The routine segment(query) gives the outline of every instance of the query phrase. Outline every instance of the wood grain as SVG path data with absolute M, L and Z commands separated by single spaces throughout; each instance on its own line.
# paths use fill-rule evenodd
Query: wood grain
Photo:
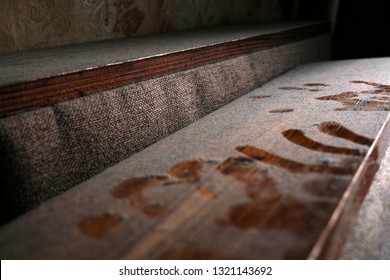
M 63 73 L 30 81 L 24 81 L 13 84 L 0 86 L 0 117 L 3 117 L 47 106 L 131 84 L 161 76 L 213 63 L 255 51 L 267 49 L 287 44 L 323 34 L 329 32 L 329 24 L 322 22 L 309 24 L 298 27 L 291 27 L 281 31 L 267 33 L 257 36 L 246 38 L 239 37 L 231 41 L 196 47 L 190 49 L 156 55 L 117 62 L 113 65 L 100 66 L 68 73 Z M 158 44 L 158 41 L 151 39 L 149 44 Z M 16 55 L 13 60 L 19 60 Z
M 316 63 L 301 66 L 225 106 L 82 184 L 46 203 L 0 229 L 0 255 L 2 259 L 205 259 L 278 259 L 337 258 L 342 251 L 346 237 L 390 141 L 390 125 L 387 107 L 376 103 L 378 97 L 387 95 L 390 82 L 386 73 L 390 58 L 356 61 Z M 354 92 L 347 100 L 331 100 L 323 97 L 342 95 L 346 92 Z M 288 107 L 294 110 L 280 114 L 269 111 Z M 253 98 L 257 96 L 270 96 L 266 98 Z

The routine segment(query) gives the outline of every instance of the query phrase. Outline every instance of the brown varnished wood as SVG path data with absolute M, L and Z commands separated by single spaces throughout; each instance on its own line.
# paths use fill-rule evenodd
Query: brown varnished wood
M 0 87 L 0 117 L 3 117 L 63 102 L 139 82 L 165 75 L 213 63 L 251 52 L 268 49 L 323 34 L 329 31 L 329 23 L 316 23 L 302 27 L 289 29 L 279 32 L 242 39 L 170 53 L 150 57 L 146 57 L 91 69 L 57 75 L 32 81 L 27 81 Z

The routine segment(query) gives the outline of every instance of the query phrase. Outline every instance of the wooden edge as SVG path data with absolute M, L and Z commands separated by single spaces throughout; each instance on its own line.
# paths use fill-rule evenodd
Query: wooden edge
M 297 28 L 290 29 L 279 32 L 266 34 L 197 48 L 128 61 L 122 63 L 53 76 L 45 78 L 0 87 L 0 118 L 31 110 L 90 95 L 169 74 L 217 62 L 248 53 L 271 48 L 302 40 L 329 32 L 329 22 L 320 22 Z
M 382 126 L 375 140 L 351 181 L 327 225 L 319 237 L 308 258 L 311 259 L 338 259 L 341 255 L 344 249 L 345 243 L 352 227 L 357 217 L 359 210 L 376 174 L 390 141 L 390 113 Z

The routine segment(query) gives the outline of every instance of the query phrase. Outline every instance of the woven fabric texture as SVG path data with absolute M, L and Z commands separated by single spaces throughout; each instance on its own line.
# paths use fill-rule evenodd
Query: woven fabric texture
M 37 206 L 42 202 L 63 192 L 97 174 L 166 136 L 178 130 L 266 82 L 274 77 L 303 62 L 326 59 L 329 57 L 329 37 L 325 35 L 287 45 L 241 56 L 210 65 L 172 74 L 63 103 L 10 117 L 0 120 L 1 205 L 8 211 L 1 216 L 3 223 Z

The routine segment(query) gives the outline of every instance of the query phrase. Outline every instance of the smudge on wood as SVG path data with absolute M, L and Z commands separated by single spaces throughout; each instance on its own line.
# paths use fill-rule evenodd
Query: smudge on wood
M 290 171 L 296 173 L 328 173 L 338 175 L 349 175 L 353 174 L 354 170 L 349 167 L 344 168 L 327 166 L 315 165 L 306 164 L 283 158 L 252 146 L 243 146 L 236 148 L 238 151 L 252 158 L 270 165 L 276 166 Z
M 298 228 L 301 226 L 295 222 L 297 222 L 304 217 L 303 212 L 307 211 L 305 205 L 289 198 L 285 198 L 278 200 L 272 200 L 256 201 L 252 203 L 240 204 L 232 207 L 228 213 L 228 220 L 224 225 L 230 224 L 242 229 L 248 229 L 252 228 L 263 229 L 284 229 L 289 231 L 293 228 Z
M 321 199 L 326 198 L 336 199 L 339 200 L 342 196 L 348 185 L 349 179 L 333 178 L 326 178 L 321 179 L 313 180 L 307 182 L 303 185 L 303 189 L 309 193 Z
M 161 183 L 168 178 L 165 176 L 149 176 L 151 177 L 132 178 L 120 183 L 120 184 L 113 188 L 110 192 L 113 197 L 119 199 L 124 199 L 128 201 L 131 208 L 135 208 L 141 211 L 146 215 L 152 218 L 161 217 L 171 213 L 171 211 L 155 203 L 150 202 L 150 200 L 145 197 L 144 192 L 146 189 L 156 184 Z
M 390 101 L 390 96 L 376 96 L 374 100 L 376 101 L 385 102 L 383 101 L 387 102 L 385 101 Z
M 367 100 L 359 98 L 359 94 L 380 94 L 386 92 L 380 88 L 379 90 L 359 92 L 344 92 L 339 94 L 319 97 L 315 99 L 321 100 L 336 101 L 344 105 L 344 107 L 335 109 L 335 110 L 340 111 L 390 111 L 390 102 L 376 100 L 377 97 L 373 97 Z
M 354 92 L 345 92 L 338 94 L 334 95 L 330 95 L 326 96 L 318 97 L 316 99 L 320 100 L 337 101 L 341 103 L 346 106 L 353 106 L 357 104 L 359 100 L 354 98 L 358 97 L 358 94 Z
M 259 170 L 257 166 L 256 167 L 256 162 L 252 159 L 244 157 L 231 157 L 226 160 L 219 166 L 218 165 L 218 170 L 223 174 L 234 178 L 242 183 L 247 187 L 271 184 L 274 184 L 273 179 L 269 178 L 267 174 L 266 170 Z
M 250 200 L 248 203 L 243 203 L 235 205 L 229 209 L 225 217 L 214 219 L 217 226 L 233 226 L 243 230 L 254 229 L 276 229 L 298 234 L 312 235 L 314 240 L 315 234 L 319 232 L 326 222 L 325 218 L 336 205 L 332 202 L 319 204 L 315 202 L 309 203 L 302 202 L 290 196 L 282 194 L 278 189 L 275 181 L 259 168 L 253 160 L 242 157 L 232 157 L 223 162 L 217 169 L 222 173 L 232 177 L 244 184 L 245 192 Z
M 182 183 L 179 181 L 164 181 L 163 184 L 165 186 L 176 185 Z
M 261 95 L 259 96 L 251 96 L 248 98 L 253 99 L 263 99 L 271 97 L 270 95 Z
M 326 145 L 319 142 L 313 140 L 306 136 L 303 131 L 294 129 L 290 129 L 282 132 L 282 135 L 291 142 L 297 145 L 316 151 L 336 154 L 340 154 L 358 156 L 363 156 L 364 154 L 360 150 L 356 149 L 352 149 L 332 146 Z
M 369 85 L 374 87 L 376 89 L 372 92 L 374 93 L 383 94 L 390 93 L 390 85 L 388 85 L 372 82 L 363 81 L 357 80 L 351 81 L 353 83 L 360 84 L 364 84 Z
M 215 199 L 219 196 L 214 192 L 212 191 L 208 188 L 204 186 L 201 186 L 197 188 L 197 192 L 202 198 L 209 199 Z
M 280 90 L 299 90 L 297 91 L 302 90 L 306 90 L 306 88 L 298 87 L 293 87 L 290 86 L 286 87 L 279 87 Z
M 85 235 L 91 237 L 99 239 L 103 237 L 111 230 L 115 227 L 123 220 L 121 216 L 105 213 L 104 214 L 97 216 L 88 217 L 79 222 L 78 227 L 79 231 Z
M 318 130 L 326 134 L 336 137 L 348 140 L 358 144 L 369 146 L 371 146 L 372 145 L 374 140 L 358 134 L 348 129 L 339 123 L 335 122 L 323 122 L 318 125 L 317 126 Z
M 287 113 L 292 112 L 295 110 L 290 108 L 286 108 L 284 109 L 277 109 L 269 111 L 271 113 Z
M 169 170 L 169 174 L 174 177 L 181 179 L 189 183 L 195 183 L 199 181 L 200 177 L 200 172 L 203 166 L 203 162 L 199 160 L 193 160 L 191 161 L 183 161 L 175 165 Z
M 304 84 L 304 86 L 311 87 L 325 87 L 329 86 L 329 85 L 322 83 L 306 83 L 308 84 Z

